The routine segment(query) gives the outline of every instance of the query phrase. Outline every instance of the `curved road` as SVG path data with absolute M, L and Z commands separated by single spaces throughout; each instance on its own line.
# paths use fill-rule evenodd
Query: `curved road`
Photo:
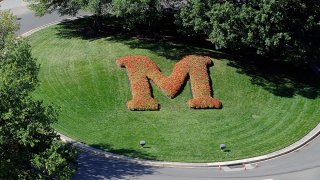
M 316 180 L 320 179 L 320 139 L 319 137 L 303 148 L 294 152 L 276 159 L 271 160 L 257 164 L 248 165 L 245 166 L 224 167 L 220 169 L 218 168 L 182 168 L 154 167 L 132 163 L 100 157 L 84 152 L 81 153 L 79 157 L 79 169 L 72 179 L 157 179 L 173 179 L 177 180 L 182 179 L 220 179 L 224 180 L 229 179 L 241 179 L 264 180 L 271 179 L 278 180 L 282 179 L 299 180 Z M 62 19 L 68 18 L 70 16 L 62 16 L 62 17 L 55 13 L 41 17 L 36 17 L 33 12 L 27 9 L 22 0 L 5 0 L 0 3 L 0 10 L 9 9 L 17 16 L 21 26 L 20 30 L 16 33 L 19 35 L 37 27 Z

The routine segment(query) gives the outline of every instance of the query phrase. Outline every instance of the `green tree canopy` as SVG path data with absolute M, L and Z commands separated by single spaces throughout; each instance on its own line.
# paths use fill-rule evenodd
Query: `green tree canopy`
M 8 43 L 13 41 L 11 40 L 15 37 L 13 31 L 14 33 L 17 29 L 18 31 L 19 26 L 17 23 L 13 23 L 15 17 L 10 13 L 7 11 L 1 13 L 0 26 L 0 51 L 2 51 L 2 54 L 1 52 L 0 56 L 3 57 L 4 53 L 3 51 L 5 46 L 6 41 Z
M 160 0 L 113 0 L 112 3 L 112 11 L 115 16 L 121 18 L 124 22 L 125 25 L 129 28 L 136 27 L 134 26 L 141 25 L 146 25 L 149 27 L 160 20 L 161 17 L 163 12 L 163 7 Z
M 177 15 L 177 22 L 180 26 L 186 32 L 193 34 L 202 33 L 208 36 L 217 49 L 225 48 L 236 49 L 251 49 L 255 50 L 257 54 L 287 57 L 291 59 L 303 61 L 307 60 L 309 61 L 318 59 L 319 51 L 319 46 L 320 28 L 319 24 L 320 20 L 320 1 L 306 0 L 235 0 L 231 1 L 223 0 L 191 0 L 182 7 Z
M 175 16 L 175 21 L 178 26 L 177 30 L 190 36 L 195 35 L 206 35 L 217 49 L 227 48 L 233 50 L 242 50 L 251 52 L 268 57 L 273 57 L 296 61 L 300 63 L 308 61 L 309 62 L 319 61 L 320 48 L 320 1 L 308 0 L 188 0 L 184 1 L 168 0 L 64 0 L 29 0 L 36 11 L 41 14 L 57 10 L 62 14 L 75 14 L 80 9 L 89 10 L 98 16 L 105 15 L 114 15 L 120 19 L 126 28 L 131 28 L 141 25 L 152 27 L 153 24 L 158 24 L 159 20 L 165 21 L 170 19 L 162 19 L 169 17 L 164 15 L 170 7 Z M 159 25 L 150 30 L 158 30 L 162 27 Z
M 30 47 L 24 40 L 20 39 L 12 38 L 17 27 L 14 17 L 8 11 L 0 12 L 0 28 L 7 31 L 1 31 L 2 42 L 0 52 L 2 55 L 0 58 L 0 179 L 42 179 L 49 178 L 62 179 L 69 178 L 74 172 L 76 166 L 75 151 L 70 145 L 64 145 L 59 141 L 59 137 L 54 131 L 51 125 L 57 121 L 57 114 L 52 106 L 46 106 L 40 101 L 34 101 L 30 95 L 38 84 L 38 77 L 39 67 L 36 63 L 36 60 L 32 57 Z

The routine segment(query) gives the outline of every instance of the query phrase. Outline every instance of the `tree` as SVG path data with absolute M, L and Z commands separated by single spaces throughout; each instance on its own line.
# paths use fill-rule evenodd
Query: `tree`
M 10 13 L 8 12 L 3 12 L 1 13 L 0 26 L 0 51 L 2 52 L 5 46 L 5 42 L 13 42 L 12 40 L 14 37 L 14 33 L 19 28 L 18 24 L 14 23 L 13 22 L 15 17 Z M 0 56 L 0 58 L 5 54 L 1 53 Z
M 184 1 L 168 0 L 70 0 L 64 1 L 60 0 L 29 0 L 36 11 L 42 13 L 57 10 L 62 14 L 74 14 L 80 9 L 91 10 L 97 17 L 95 22 L 101 22 L 98 17 L 112 14 L 119 18 L 127 29 L 146 27 L 150 31 L 158 31 L 161 29 L 160 22 L 168 21 L 170 16 L 166 16 L 167 10 L 174 9 L 175 19 L 179 31 L 190 36 L 199 35 L 208 37 L 217 49 L 227 48 L 233 50 L 243 50 L 243 52 L 254 52 L 259 55 L 269 57 L 301 63 L 319 61 L 320 47 L 319 39 L 320 35 L 320 1 L 308 0 L 188 0 Z M 97 27 L 101 27 L 101 23 L 95 23 Z
M 52 106 L 46 106 L 40 101 L 34 100 L 31 96 L 32 92 L 38 84 L 38 75 L 39 67 L 36 63 L 36 59 L 32 58 L 30 46 L 22 39 L 11 38 L 16 30 L 15 18 L 8 11 L 0 12 L 0 28 L 7 30 L 0 34 L 2 39 L 6 39 L 1 44 L 0 52 L 2 55 L 0 58 L 0 179 L 63 179 L 70 178 L 76 167 L 76 154 L 75 150 L 71 145 L 63 144 L 59 141 L 59 137 L 51 126 L 57 119 L 57 113 Z
M 183 29 L 187 29 L 189 34 L 206 34 L 217 49 L 228 48 L 237 50 L 242 49 L 253 49 L 257 54 L 267 56 L 286 58 L 293 60 L 297 60 L 301 62 L 310 61 L 319 59 L 319 43 L 320 1 L 306 0 L 227 0 L 190 0 L 186 5 L 182 6 L 177 16 L 177 23 Z
M 161 5 L 161 1 L 157 0 L 113 0 L 112 3 L 112 11 L 115 16 L 122 19 L 127 28 L 132 28 L 138 25 L 147 25 L 148 29 L 154 25 L 161 19 L 163 11 L 163 6 Z

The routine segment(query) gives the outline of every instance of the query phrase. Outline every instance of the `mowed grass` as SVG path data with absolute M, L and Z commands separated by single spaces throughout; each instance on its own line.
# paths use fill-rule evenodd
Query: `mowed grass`
M 224 107 L 220 110 L 197 110 L 189 109 L 186 103 L 192 96 L 189 81 L 181 94 L 173 99 L 168 98 L 159 89 L 152 85 L 155 98 L 161 103 L 160 111 L 133 112 L 126 109 L 126 102 L 132 99 L 126 70 L 118 67 L 116 62 L 120 57 L 128 55 L 144 55 L 154 60 L 165 74 L 170 74 L 174 65 L 180 59 L 171 59 L 147 48 L 137 46 L 133 48 L 132 43 L 140 44 L 135 38 L 124 41 L 118 41 L 111 37 L 93 39 L 71 38 L 62 38 L 58 32 L 63 26 L 53 26 L 32 35 L 29 39 L 34 57 L 38 59 L 40 66 L 40 84 L 35 93 L 35 98 L 44 100 L 45 103 L 51 103 L 60 109 L 59 121 L 54 126 L 56 130 L 81 142 L 112 152 L 140 158 L 170 161 L 199 162 L 226 161 L 256 156 L 272 152 L 285 147 L 300 139 L 319 123 L 320 107 L 320 98 L 308 98 L 298 95 L 291 97 L 283 97 L 275 95 L 261 86 L 253 84 L 251 78 L 237 69 L 228 65 L 229 59 L 213 59 L 214 66 L 210 67 L 210 71 L 215 97 L 222 101 Z M 219 148 L 220 143 L 226 144 L 228 152 L 221 152 Z M 147 144 L 144 149 L 139 146 L 139 140 L 146 140 Z M 173 53 L 175 49 L 162 49 L 163 52 Z M 170 48 L 170 44 L 163 48 Z

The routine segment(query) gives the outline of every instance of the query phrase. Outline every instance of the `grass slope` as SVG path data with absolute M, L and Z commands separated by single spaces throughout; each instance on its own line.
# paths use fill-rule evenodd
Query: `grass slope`
M 309 98 L 296 94 L 291 97 L 280 97 L 258 85 L 254 85 L 251 77 L 228 65 L 229 59 L 214 59 L 214 66 L 210 68 L 216 98 L 221 99 L 224 108 L 220 110 L 194 110 L 187 108 L 186 101 L 192 97 L 189 82 L 181 94 L 174 99 L 169 99 L 158 89 L 153 86 L 154 95 L 161 105 L 161 110 L 153 112 L 132 112 L 126 109 L 126 102 L 132 98 L 125 69 L 119 69 L 116 63 L 117 59 L 126 55 L 143 55 L 153 59 L 165 74 L 170 74 L 174 65 L 179 58 L 174 59 L 168 58 L 170 54 L 178 53 L 188 48 L 192 49 L 193 47 L 169 45 L 161 45 L 151 48 L 146 48 L 140 45 L 140 41 L 133 39 L 119 41 L 111 37 L 94 39 L 64 38 L 59 35 L 62 26 L 54 26 L 32 35 L 29 39 L 33 49 L 33 53 L 41 65 L 40 76 L 41 83 L 34 96 L 61 108 L 60 119 L 54 128 L 59 132 L 92 146 L 128 156 L 170 161 L 201 162 L 222 161 L 240 159 L 265 154 L 282 148 L 296 141 L 307 133 L 319 123 L 320 107 L 320 98 Z M 220 152 L 219 143 L 225 143 L 228 147 L 229 152 Z M 147 143 L 146 148 L 139 148 L 139 142 L 143 138 Z

